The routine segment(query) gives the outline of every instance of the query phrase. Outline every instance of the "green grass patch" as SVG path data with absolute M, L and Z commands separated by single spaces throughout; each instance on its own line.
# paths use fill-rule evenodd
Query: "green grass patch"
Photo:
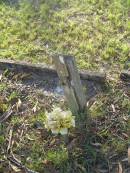
M 129 36 L 128 7 L 125 2 L 120 0 L 108 1 L 99 1 L 93 0 L 77 1 L 56 0 L 54 1 L 46 1 L 40 5 L 40 9 L 36 12 L 31 4 L 23 2 L 20 4 L 19 8 L 11 7 L 4 4 L 0 4 L 0 12 L 1 16 L 0 23 L 1 30 L 0 35 L 1 39 L 0 44 L 0 57 L 18 60 L 24 60 L 34 62 L 45 62 L 50 63 L 51 53 L 56 53 L 71 54 L 75 56 L 77 61 L 80 68 L 90 69 L 101 68 L 108 63 L 109 67 L 117 65 L 120 67 L 122 67 L 124 63 L 129 57 L 129 44 L 128 40 Z

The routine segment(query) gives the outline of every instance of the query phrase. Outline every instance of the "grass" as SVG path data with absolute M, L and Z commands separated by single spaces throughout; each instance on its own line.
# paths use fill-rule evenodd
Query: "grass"
M 130 122 L 129 118 L 130 110 L 130 103 L 129 92 L 126 87 L 121 84 L 117 78 L 120 71 L 125 65 L 126 61 L 128 61 L 130 57 L 129 41 L 130 37 L 130 28 L 129 13 L 130 1 L 116 0 L 69 0 L 49 0 L 41 3 L 40 9 L 38 11 L 32 6 L 24 1 L 18 6 L 11 6 L 6 3 L 0 2 L 0 58 L 4 58 L 28 61 L 34 63 L 38 63 L 45 62 L 51 64 L 51 54 L 56 53 L 71 54 L 75 56 L 79 68 L 83 69 L 100 70 L 104 70 L 116 78 L 112 79 L 108 77 L 109 88 L 107 92 L 96 97 L 96 99 L 88 111 L 91 118 L 90 129 L 83 129 L 82 133 L 78 132 L 70 132 L 69 137 L 70 144 L 66 144 L 64 140 L 61 136 L 54 136 L 44 129 L 44 125 L 46 104 L 44 105 L 40 104 L 38 94 L 24 94 L 13 86 L 14 83 L 9 84 L 7 80 L 0 82 L 0 98 L 5 98 L 0 100 L 0 112 L 3 113 L 13 104 L 17 104 L 18 99 L 22 99 L 22 104 L 27 105 L 29 110 L 26 115 L 17 116 L 19 110 L 5 123 L 0 125 L 0 154 L 0 171 L 3 172 L 6 166 L 1 165 L 2 161 L 5 160 L 4 151 L 5 153 L 5 141 L 8 142 L 8 131 L 9 125 L 13 126 L 13 135 L 14 143 L 12 150 L 15 155 L 19 156 L 23 164 L 29 168 L 42 173 L 45 172 L 71 173 L 75 172 L 82 173 L 95 173 L 104 169 L 108 169 L 115 162 L 117 168 L 119 162 L 122 162 L 122 158 L 126 157 L 128 144 L 130 143 Z M 31 111 L 36 104 L 38 100 L 39 111 L 35 113 Z M 19 139 L 22 129 L 25 133 Z M 113 173 L 117 172 L 114 168 Z
M 129 57 L 129 33 L 128 8 L 125 2 L 118 0 L 110 1 L 112 0 L 104 1 L 100 0 L 97 4 L 97 0 L 92 0 L 86 1 L 82 0 L 79 2 L 78 0 L 74 1 L 72 0 L 68 2 L 67 0 L 58 1 L 58 0 L 53 1 L 53 2 L 49 0 L 41 4 L 40 10 L 37 13 L 30 4 L 26 3 L 22 3 L 18 9 L 13 8 L 4 4 L 0 4 L 1 12 L 1 17 L 0 24 L 1 30 L 0 37 L 1 35 L 0 49 L 1 47 L 0 56 L 1 58 L 5 58 L 35 62 L 50 62 L 50 53 L 56 53 L 71 54 L 75 56 L 78 64 L 80 68 L 91 69 L 95 69 L 109 68 L 112 66 L 117 66 L 121 69 L 124 63 Z

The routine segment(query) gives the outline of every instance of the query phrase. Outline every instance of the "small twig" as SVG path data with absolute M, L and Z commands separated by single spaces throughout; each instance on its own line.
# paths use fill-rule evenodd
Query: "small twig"
M 22 140 L 22 138 L 24 134 L 25 132 L 26 134 L 27 128 L 26 124 L 23 123 L 21 126 L 22 127 L 21 132 L 19 136 L 19 142 L 23 141 Z
M 12 142 L 13 130 L 13 125 L 10 129 L 9 134 L 9 141 L 7 149 L 7 150 L 8 155 L 11 151 L 12 146 Z
M 25 167 L 20 161 L 16 159 L 14 155 L 13 154 L 10 156 L 6 158 L 12 163 L 10 164 L 13 164 L 14 165 L 25 172 L 26 173 L 39 173 L 34 171 L 33 171 Z
M 0 118 L 0 123 L 2 123 L 8 119 L 10 117 L 13 112 L 13 110 L 12 110 L 14 107 L 14 105 L 8 109 L 8 111 L 3 114 Z

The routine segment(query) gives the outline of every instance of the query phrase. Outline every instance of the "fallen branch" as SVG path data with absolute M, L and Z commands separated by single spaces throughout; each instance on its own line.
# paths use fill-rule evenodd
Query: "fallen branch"
M 11 115 L 13 112 L 13 110 L 12 110 L 14 106 L 12 106 L 12 107 L 8 109 L 8 111 L 3 114 L 0 118 L 0 123 L 2 123 L 6 121 Z

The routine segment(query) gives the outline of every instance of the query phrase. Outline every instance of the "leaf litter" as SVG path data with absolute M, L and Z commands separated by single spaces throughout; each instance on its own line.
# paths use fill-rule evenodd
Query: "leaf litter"
M 5 173 L 14 172 L 37 173 L 35 172 L 44 173 L 50 172 L 62 173 L 64 169 L 70 173 L 77 172 L 108 173 L 129 172 L 130 168 L 128 164 L 129 158 L 129 152 L 128 145 L 130 140 L 129 113 L 129 97 L 127 87 L 121 82 L 117 84 L 113 90 L 109 89 L 109 92 L 103 94 L 99 94 L 94 97 L 89 111 L 91 123 L 82 130 L 76 129 L 69 131 L 67 143 L 64 137 L 59 135 L 53 135 L 44 128 L 44 114 L 46 110 L 51 111 L 54 105 L 59 106 L 63 109 L 68 108 L 65 100 L 63 94 L 56 94 L 51 87 L 53 82 L 51 84 L 50 89 L 48 83 L 43 84 L 46 87 L 38 87 L 42 84 L 40 80 L 39 83 L 26 83 L 23 81 L 28 79 L 28 75 L 24 75 L 16 74 L 9 72 L 7 74 L 3 73 L 0 78 L 1 81 L 0 86 L 0 99 L 1 97 L 0 116 L 0 172 Z M 56 162 L 56 158 L 58 161 L 58 152 L 63 155 L 63 159 Z M 64 154 L 67 151 L 68 155 Z M 64 146 L 66 150 L 63 150 Z

